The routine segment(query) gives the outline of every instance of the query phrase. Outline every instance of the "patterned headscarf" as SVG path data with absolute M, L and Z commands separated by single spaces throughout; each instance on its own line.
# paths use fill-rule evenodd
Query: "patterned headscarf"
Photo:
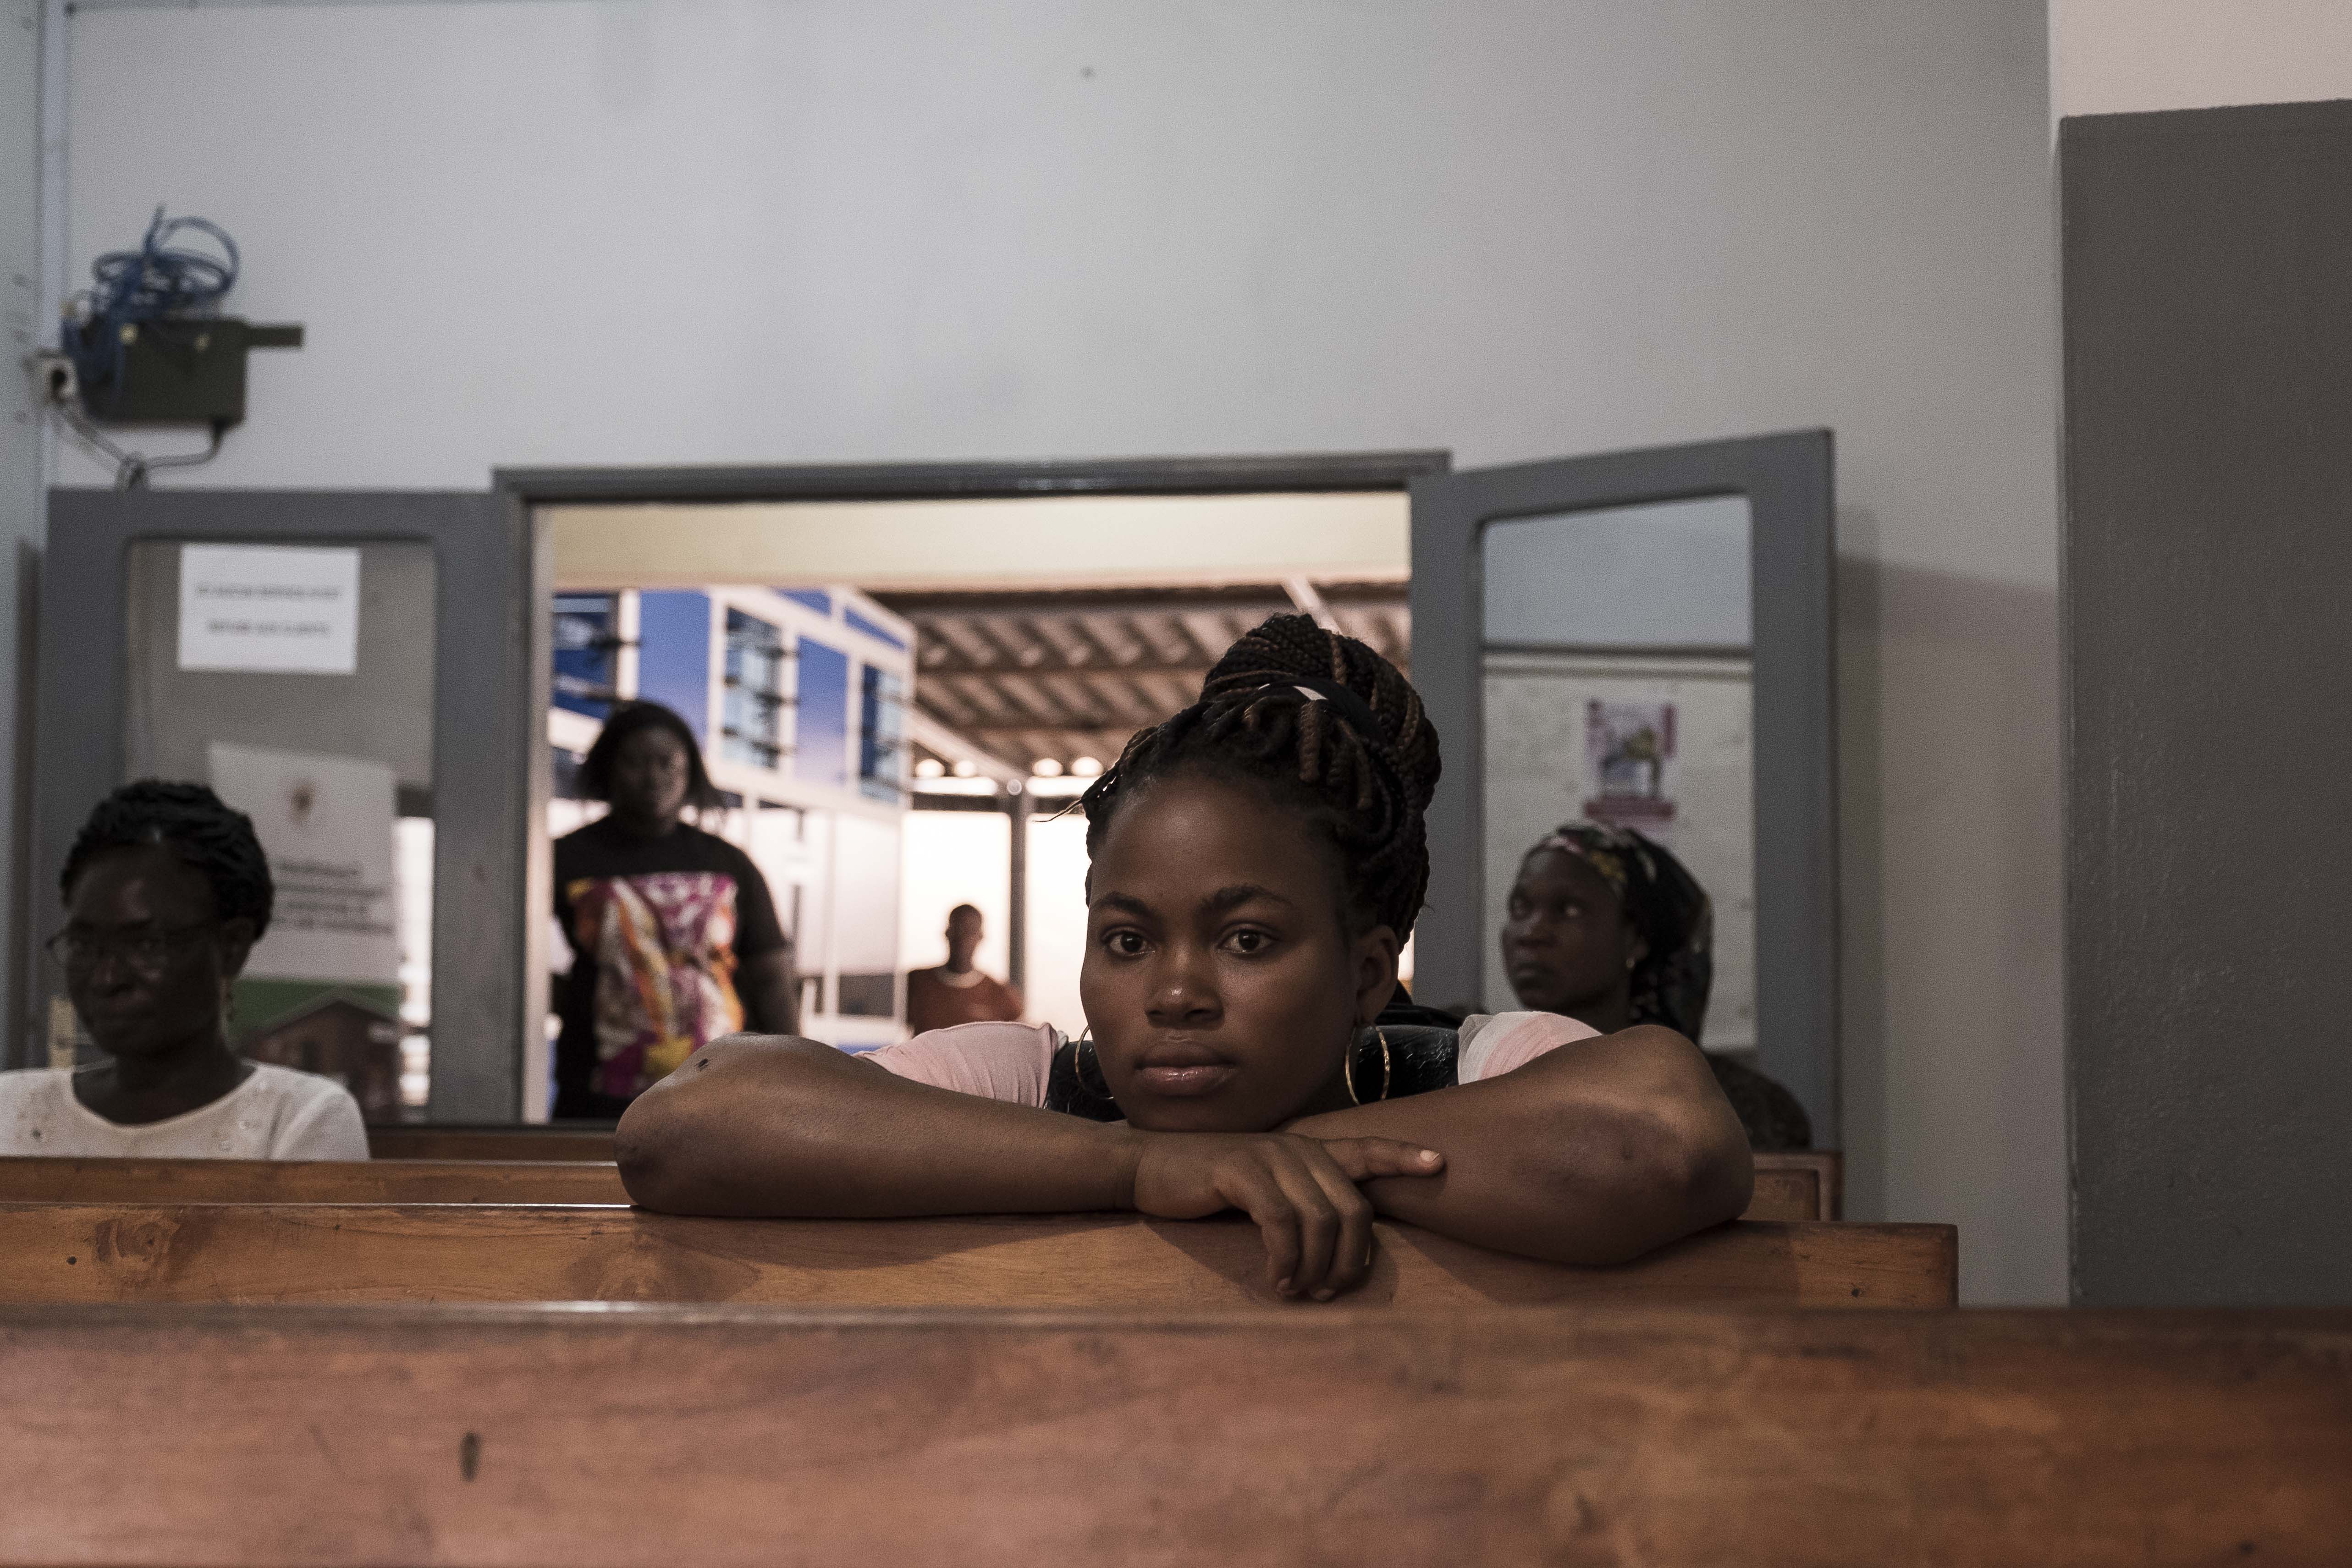
M 1664 1024 L 1696 1042 L 1701 1035 L 1712 979 L 1712 904 L 1706 892 L 1672 852 L 1634 830 L 1588 821 L 1563 824 L 1528 852 L 1560 851 L 1582 858 L 1612 886 L 1647 950 L 1630 975 L 1632 1013 L 1635 1022 Z

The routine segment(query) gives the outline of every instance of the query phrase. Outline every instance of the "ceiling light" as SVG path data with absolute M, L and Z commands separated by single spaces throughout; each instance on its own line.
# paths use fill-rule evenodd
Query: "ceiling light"
M 1099 760 L 1090 756 L 1080 756 L 1073 760 L 1069 769 L 1072 775 L 1082 778 L 1091 778 L 1100 775 L 1103 767 Z
M 917 777 L 926 779 L 936 779 L 943 776 L 946 771 L 945 766 L 938 758 L 925 758 L 916 763 L 915 773 Z
M 954 777 L 961 778 L 972 778 L 977 772 L 977 766 L 970 758 L 957 760 L 953 767 Z
M 1033 766 L 1033 773 L 1039 778 L 1055 778 L 1063 773 L 1063 766 L 1056 758 L 1045 758 L 1035 761 Z

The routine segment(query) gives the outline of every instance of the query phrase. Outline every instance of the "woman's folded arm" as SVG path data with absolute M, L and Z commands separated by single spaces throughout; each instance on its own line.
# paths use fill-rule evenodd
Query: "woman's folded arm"
M 619 1124 L 614 1145 L 624 1183 L 639 1206 L 666 1212 L 749 1217 L 874 1218 L 997 1212 L 1090 1211 L 1125 1207 L 1132 1198 L 1135 1140 L 1125 1129 L 920 1083 L 817 1041 L 739 1035 L 715 1041 L 633 1103 Z
M 1742 1129 L 1696 1047 L 1669 1029 L 1643 1025 L 1609 1036 L 1571 1040 L 1501 1075 L 1430 1092 L 1301 1118 L 1288 1130 L 1318 1139 L 1380 1135 L 1424 1145 L 1444 1155 L 1445 1172 L 1434 1179 L 1374 1180 L 1365 1189 L 1381 1213 L 1490 1248 L 1566 1263 L 1603 1265 L 1625 1260 L 1743 1212 L 1752 1194 L 1753 1161 Z

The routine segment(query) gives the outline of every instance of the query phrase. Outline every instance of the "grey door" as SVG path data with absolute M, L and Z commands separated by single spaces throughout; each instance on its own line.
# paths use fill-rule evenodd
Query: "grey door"
M 237 997 L 241 1022 L 271 1048 L 338 1051 L 343 1040 L 374 1040 L 372 1071 L 394 1038 L 413 1065 L 429 1046 L 429 1100 L 404 1113 L 443 1122 L 511 1122 L 524 1117 L 523 1040 L 544 1019 L 544 983 L 525 958 L 536 946 L 524 912 L 537 909 L 527 842 L 530 558 L 522 517 L 486 494 L 59 490 L 51 497 L 40 613 L 35 799 L 27 898 L 28 986 L 16 1035 L 21 1066 L 58 1060 L 74 1049 L 60 976 L 38 946 L 58 921 L 58 878 L 75 834 L 94 802 L 122 783 L 143 776 L 207 780 L 260 822 L 279 885 L 278 918 Z M 349 864 L 282 860 L 264 809 L 275 787 L 303 826 L 351 813 L 336 844 L 361 843 Z M 315 621 L 271 620 L 201 609 L 309 592 L 270 575 L 325 572 Z M 278 960 L 277 979 L 259 961 L 274 942 L 299 961 Z
M 1701 1043 L 1714 1050 L 1749 1051 L 1806 1105 L 1819 1147 L 1837 1146 L 1832 460 L 1831 433 L 1814 431 L 1423 476 L 1412 481 L 1414 676 L 1444 743 L 1444 774 L 1429 818 L 1433 872 L 1428 911 L 1417 929 L 1414 991 L 1424 1002 L 1498 1011 L 1517 1005 L 1498 955 L 1502 914 L 1521 857 L 1554 824 L 1584 817 L 1637 829 L 1668 846 L 1706 887 L 1714 902 L 1715 978 Z

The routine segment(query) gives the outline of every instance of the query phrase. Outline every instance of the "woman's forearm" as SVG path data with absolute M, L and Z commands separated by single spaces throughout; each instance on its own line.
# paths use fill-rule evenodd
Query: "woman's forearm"
M 815 1041 L 738 1037 L 713 1042 L 628 1108 L 615 1136 L 624 1184 L 638 1205 L 666 1212 L 799 1218 L 873 1218 L 965 1213 L 1082 1211 L 1126 1207 L 1132 1198 L 1136 1138 L 1125 1129 L 921 1085 Z
M 1316 1137 L 1380 1135 L 1424 1144 L 1445 1155 L 1444 1174 L 1433 1179 L 1373 1181 L 1364 1190 L 1382 1213 L 1490 1248 L 1572 1264 L 1620 1262 L 1743 1211 L 1754 1176 L 1745 1135 L 1696 1048 L 1669 1030 L 1637 1028 L 1601 1039 L 1572 1042 L 1499 1078 L 1303 1119 L 1289 1130 Z

